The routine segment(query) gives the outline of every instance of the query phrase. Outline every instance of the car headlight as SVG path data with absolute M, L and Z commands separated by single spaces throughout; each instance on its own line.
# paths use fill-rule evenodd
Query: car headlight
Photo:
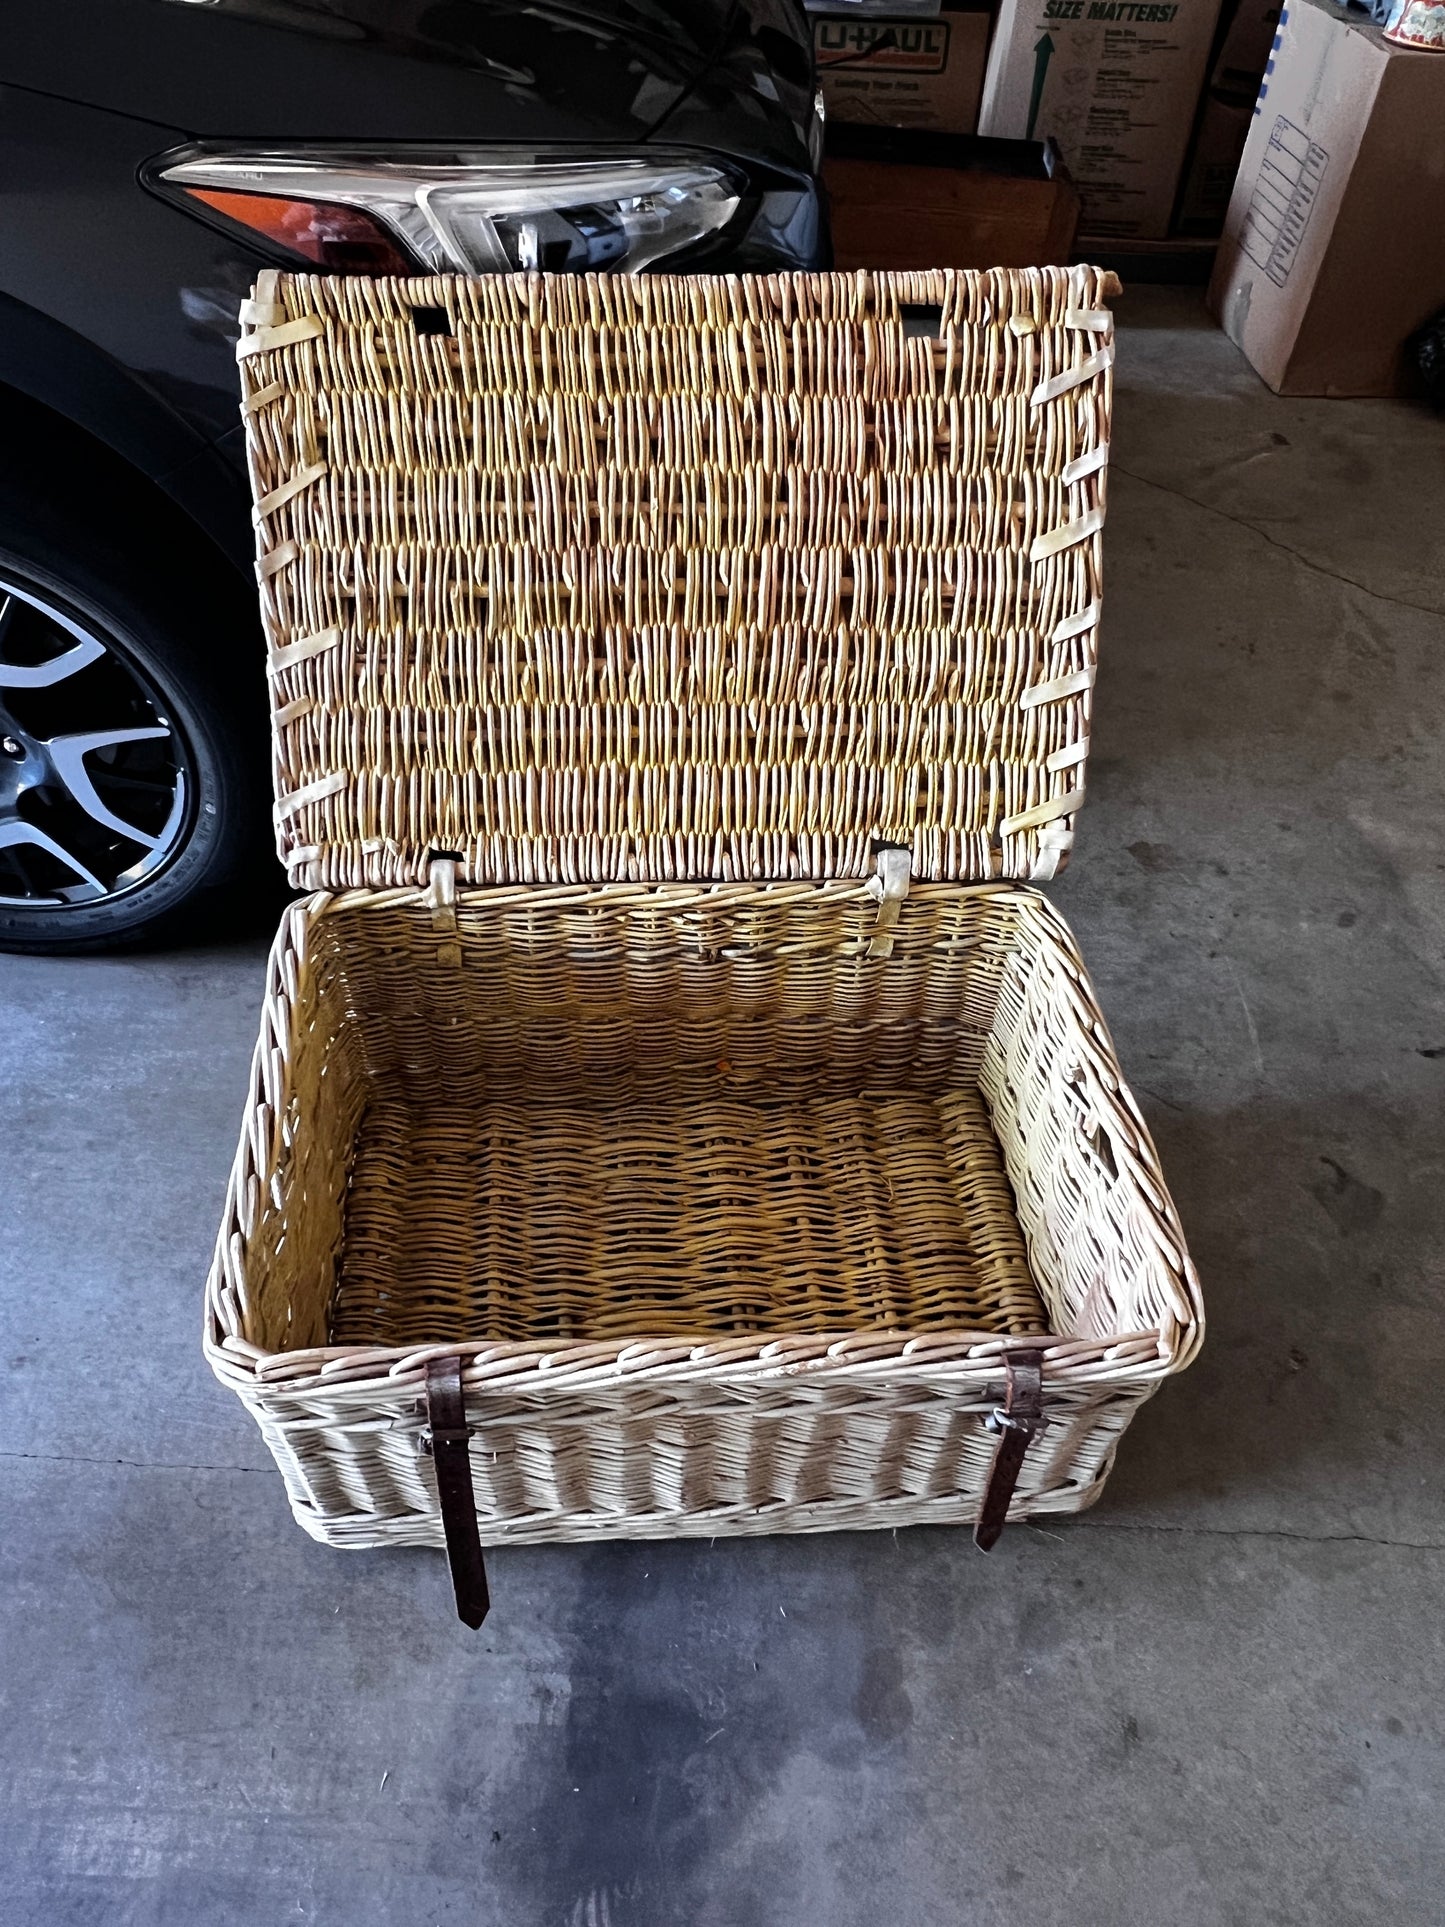
M 738 172 L 711 156 L 679 152 L 580 155 L 557 150 L 509 148 L 408 156 L 395 152 L 191 153 L 184 159 L 161 158 L 147 174 L 150 186 L 327 269 L 365 273 L 552 271 L 641 271 L 726 229 L 742 202 L 745 184 Z

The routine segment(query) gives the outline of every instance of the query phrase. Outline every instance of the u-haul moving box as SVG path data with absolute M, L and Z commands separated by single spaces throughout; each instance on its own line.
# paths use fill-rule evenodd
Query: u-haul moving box
M 931 19 L 860 16 L 814 16 L 814 39 L 817 68 L 829 117 L 841 121 L 946 133 L 972 133 L 976 127 L 990 23 L 988 0 L 976 4 L 952 6 Z

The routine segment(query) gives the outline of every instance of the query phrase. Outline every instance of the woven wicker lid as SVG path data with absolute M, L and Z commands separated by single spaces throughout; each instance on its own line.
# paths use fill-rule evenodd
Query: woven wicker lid
M 499 277 L 386 280 L 265 275 L 244 311 L 240 356 L 273 709 L 278 844 L 294 883 L 325 888 L 419 883 L 439 850 L 473 883 L 869 876 L 880 844 L 904 847 L 919 878 L 1049 877 L 1066 853 L 1082 792 L 1100 601 L 1100 546 L 1110 401 L 1112 277 L 1082 268 L 766 277 Z

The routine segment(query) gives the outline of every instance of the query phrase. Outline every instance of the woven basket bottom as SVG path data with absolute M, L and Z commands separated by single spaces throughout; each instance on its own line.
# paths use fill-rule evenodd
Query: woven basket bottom
M 1004 1392 L 1003 1348 L 1042 1338 L 1048 1425 L 1027 1451 L 1012 1514 L 1076 1510 L 1096 1493 L 1130 1414 L 1198 1342 L 1193 1283 L 1148 1139 L 1126 1094 L 1073 940 L 1044 901 L 1026 889 L 918 885 L 902 904 L 888 955 L 876 950 L 877 904 L 854 883 L 457 891 L 356 892 L 292 907 L 273 958 L 253 1086 L 209 1295 L 208 1356 L 258 1418 L 305 1530 L 334 1545 L 437 1544 L 441 1532 L 434 1464 L 424 1445 L 427 1352 L 460 1352 L 482 1536 L 515 1543 L 842 1529 L 976 1518 L 999 1440 L 989 1421 Z
M 845 1329 L 969 1329 L 1018 1335 L 1046 1331 L 1048 1317 L 1030 1272 L 1004 1163 L 982 1096 L 971 1086 L 945 1092 L 839 1091 L 837 1076 L 753 1084 L 720 1065 L 716 1076 L 611 1097 L 593 1083 L 539 1090 L 482 1085 L 474 1102 L 375 1097 L 363 1113 L 352 1153 L 340 1271 L 329 1317 L 328 1343 L 397 1346 L 489 1340 L 583 1340 Z

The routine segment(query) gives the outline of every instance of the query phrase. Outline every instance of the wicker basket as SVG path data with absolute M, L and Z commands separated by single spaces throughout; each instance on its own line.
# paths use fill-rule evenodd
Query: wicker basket
M 273 956 L 251 1096 L 207 1299 L 206 1354 L 257 1415 L 305 1529 L 339 1546 L 448 1542 L 464 1616 L 479 1617 L 477 1538 L 510 1542 L 978 1522 L 1088 1505 L 1134 1409 L 1198 1348 L 1200 1298 L 1173 1209 L 1068 929 L 1037 890 L 1068 851 L 1089 736 L 1112 353 L 1107 276 L 1079 268 L 974 274 L 388 281 L 263 277 L 240 342 L 273 704 L 279 848 L 294 882 L 316 893 L 287 912 Z

